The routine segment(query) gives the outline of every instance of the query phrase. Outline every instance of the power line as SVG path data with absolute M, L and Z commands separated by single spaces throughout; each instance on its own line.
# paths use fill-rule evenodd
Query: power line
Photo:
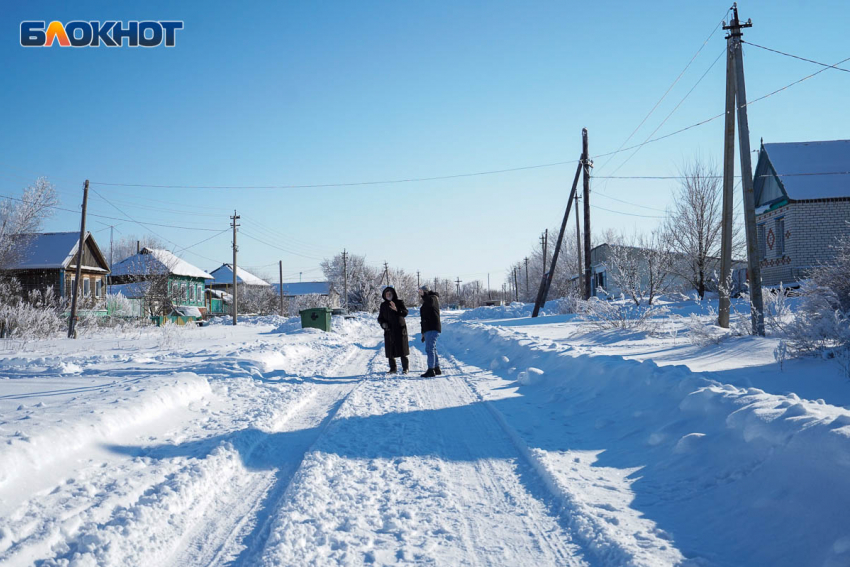
M 258 242 L 281 251 L 298 256 L 310 259 L 322 261 L 322 258 L 310 256 L 293 251 L 279 246 L 268 242 L 242 231 L 242 234 L 250 239 L 254 240 Z
M 748 45 L 785 56 L 804 61 L 845 72 L 850 72 L 850 69 L 847 69 L 836 66 L 839 64 L 831 65 L 806 58 L 798 56 L 777 50 L 756 44 L 745 40 L 741 40 L 741 43 L 745 43 Z
M 663 219 L 668 218 L 665 216 L 645 215 L 614 210 L 602 207 L 597 205 L 591 204 L 591 207 L 613 213 L 629 216 L 639 217 L 644 218 L 648 218 Z
M 729 11 L 728 8 L 723 17 L 718 23 L 705 40 L 684 68 L 649 112 L 627 138 L 623 142 L 615 153 L 619 153 L 626 144 L 639 130 L 663 101 L 673 88 L 679 81 L 710 40 L 722 25 L 725 18 Z M 608 164 L 606 163 L 599 166 L 600 169 Z

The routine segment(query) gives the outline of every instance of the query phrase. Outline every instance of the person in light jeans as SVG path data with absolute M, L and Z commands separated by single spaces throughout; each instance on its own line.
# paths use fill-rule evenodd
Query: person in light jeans
M 428 369 L 421 377 L 428 378 L 436 376 L 442 373 L 439 366 L 439 359 L 437 351 L 437 340 L 441 332 L 440 309 L 439 294 L 432 290 L 426 284 L 419 288 L 419 294 L 422 301 L 422 305 L 420 311 L 422 340 L 425 344 L 425 349 L 427 357 Z

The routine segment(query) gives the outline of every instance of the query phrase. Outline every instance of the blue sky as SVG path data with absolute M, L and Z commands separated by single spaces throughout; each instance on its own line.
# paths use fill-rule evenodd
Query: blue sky
M 429 177 L 576 160 L 581 150 L 581 127 L 589 128 L 591 156 L 617 149 L 653 107 L 724 16 L 730 2 L 375 2 L 322 2 L 182 3 L 48 2 L 7 4 L 3 8 L 0 58 L 5 78 L 0 95 L 0 194 L 16 195 L 37 176 L 45 175 L 58 186 L 64 208 L 79 210 L 83 179 L 94 181 L 89 211 L 95 214 L 124 218 L 107 200 L 139 222 L 224 231 L 234 208 L 241 214 L 240 263 L 276 277 L 278 260 L 283 260 L 286 279 L 316 278 L 318 261 L 344 249 L 430 277 L 500 280 L 509 264 L 525 256 L 544 228 L 559 224 L 574 170 L 571 164 L 498 174 L 422 182 L 307 189 L 189 189 L 110 186 L 96 183 L 225 186 L 310 185 Z M 850 123 L 847 107 L 850 74 L 830 70 L 750 107 L 751 142 L 847 139 Z M 845 37 L 850 5 L 843 1 L 741 2 L 741 17 L 754 20 L 744 39 L 830 64 L 850 55 Z M 27 20 L 184 20 L 175 48 L 24 48 L 19 45 L 19 22 Z M 704 79 L 655 135 L 662 135 L 723 112 L 724 68 L 724 32 L 717 30 L 687 71 L 628 144 L 643 142 L 706 72 Z M 676 181 L 596 180 L 592 197 L 594 230 L 646 230 L 658 223 Z M 646 146 L 619 169 L 617 175 L 670 175 L 695 154 L 721 161 L 723 120 L 716 121 Z M 749 47 L 744 50 L 748 95 L 751 100 L 819 70 L 815 65 Z M 206 270 L 230 259 L 230 234 L 152 226 L 163 237 L 184 247 L 215 236 L 182 255 Z M 49 230 L 78 230 L 78 215 L 59 211 L 46 226 Z M 600 174 L 611 173 L 631 152 L 595 160 Z M 99 220 L 117 225 L 118 236 L 145 232 L 132 222 Z M 92 217 L 88 225 L 108 248 L 108 231 Z

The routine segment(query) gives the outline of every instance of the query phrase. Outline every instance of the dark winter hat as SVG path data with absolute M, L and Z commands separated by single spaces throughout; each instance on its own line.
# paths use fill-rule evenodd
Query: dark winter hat
M 386 286 L 381 292 L 381 296 L 383 299 L 386 295 L 387 291 L 390 291 L 392 294 L 392 300 L 397 300 L 398 298 L 397 293 L 394 287 L 390 286 Z
M 422 285 L 419 289 L 424 292 L 426 292 L 430 291 L 430 287 L 426 284 L 424 285 Z

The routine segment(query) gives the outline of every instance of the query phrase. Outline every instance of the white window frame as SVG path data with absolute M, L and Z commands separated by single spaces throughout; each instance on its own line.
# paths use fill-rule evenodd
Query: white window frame
M 83 279 L 83 296 L 87 298 L 91 296 L 91 283 L 90 278 L 86 277 L 84 278 Z
M 103 283 L 101 278 L 96 278 L 95 281 L 95 297 L 98 298 L 102 297 L 103 287 Z
M 180 283 L 180 291 L 181 295 L 180 296 L 182 301 L 186 301 L 187 299 L 188 292 L 187 290 L 187 286 L 185 282 Z

